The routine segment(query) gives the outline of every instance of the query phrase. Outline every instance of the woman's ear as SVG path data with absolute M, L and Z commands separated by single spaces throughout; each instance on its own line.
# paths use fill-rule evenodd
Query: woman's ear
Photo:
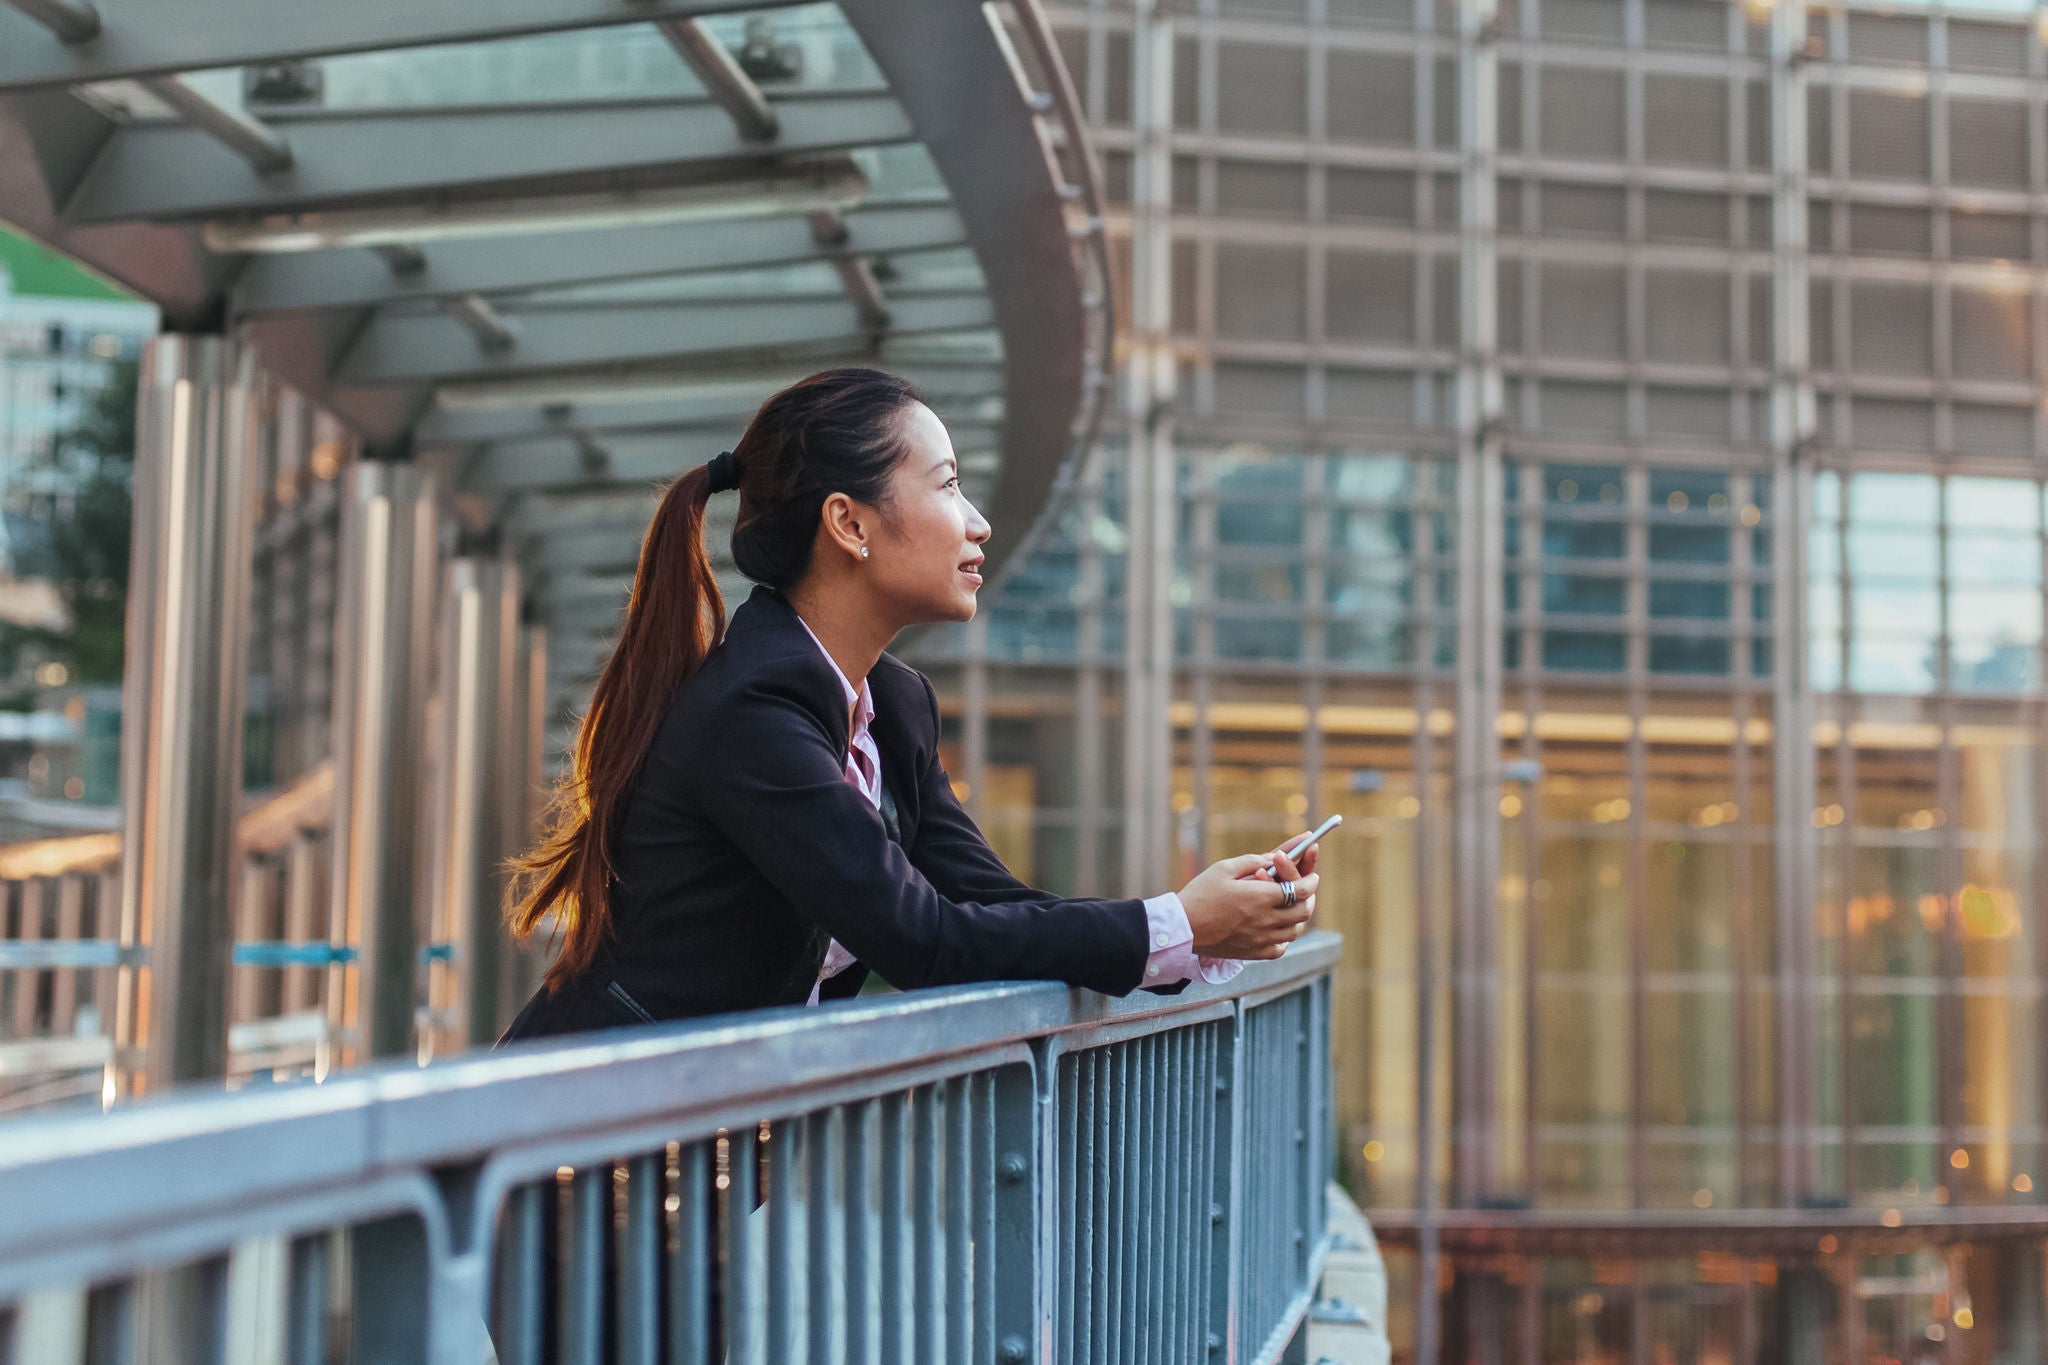
M 858 558 L 864 545 L 868 543 L 869 528 L 860 505 L 843 492 L 834 492 L 827 497 L 821 509 L 821 532 L 834 547 L 851 558 Z

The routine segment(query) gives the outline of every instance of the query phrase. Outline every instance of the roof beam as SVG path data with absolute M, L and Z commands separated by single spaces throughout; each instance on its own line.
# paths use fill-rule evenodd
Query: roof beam
M 804 346 L 794 353 L 750 358 L 660 360 L 563 374 L 500 377 L 438 383 L 433 396 L 440 409 L 453 413 L 503 412 L 576 406 L 597 409 L 657 402 L 757 402 L 761 396 L 832 364 L 862 364 L 891 368 L 936 397 L 985 399 L 1003 382 L 1000 355 L 939 354 L 936 344 L 980 336 L 974 333 L 942 333 L 830 346 Z
M 46 87 L 366 51 L 501 39 L 584 28 L 692 17 L 765 7 L 754 0 L 498 0 L 485 6 L 460 0 L 351 0 L 346 5 L 278 4 L 271 0 L 94 0 L 7 0 L 25 19 L 0 11 L 0 89 Z M 45 13 L 96 10 L 100 28 L 72 47 L 36 39 L 28 20 L 49 26 Z
M 654 305 L 600 305 L 526 310 L 515 315 L 521 330 L 516 350 L 481 355 L 459 323 L 444 317 L 379 317 L 368 324 L 343 358 L 334 378 L 341 384 L 411 384 L 467 376 L 505 375 L 678 357 L 788 348 L 839 353 L 865 338 L 857 313 L 844 299 L 749 299 Z M 900 301 L 892 311 L 900 333 L 985 328 L 991 319 L 987 298 L 977 292 L 914 297 Z
M 453 297 L 445 301 L 446 313 L 472 333 L 479 347 L 493 353 L 511 349 L 516 344 L 518 328 L 481 295 L 470 293 Z
M 865 330 L 880 336 L 890 330 L 891 322 L 886 298 L 868 257 L 851 245 L 851 232 L 839 214 L 828 211 L 817 211 L 809 215 L 813 235 L 821 249 L 829 252 L 846 293 L 860 314 Z
M 294 158 L 293 150 L 277 132 L 241 109 L 225 106 L 188 84 L 182 77 L 173 74 L 144 78 L 139 84 L 149 93 L 173 110 L 187 127 L 202 132 L 241 156 L 261 175 L 273 175 L 291 168 Z
M 708 93 L 727 111 L 741 137 L 754 142 L 773 142 L 779 135 L 779 119 L 758 86 L 742 68 L 737 60 L 694 19 L 660 21 L 656 26 L 705 87 Z
M 995 522 L 1018 530 L 991 543 L 987 568 L 993 575 L 1023 538 L 1023 528 L 1045 507 L 1058 469 L 1068 453 L 1075 415 L 1080 411 L 1087 330 L 1064 200 L 1036 119 L 983 5 L 906 3 L 902 0 L 839 0 L 839 8 L 918 127 L 970 233 L 1004 342 L 1007 418 L 996 495 L 987 509 Z
M 233 287 L 233 308 L 238 315 L 305 309 L 357 308 L 404 300 L 583 285 L 696 273 L 755 269 L 824 259 L 804 218 L 794 217 L 589 229 L 437 244 L 415 269 L 401 274 L 365 251 L 341 250 L 254 257 Z M 911 205 L 898 207 L 865 207 L 845 214 L 848 248 L 866 253 L 895 254 L 956 247 L 967 239 L 949 205 Z
M 671 479 L 722 449 L 735 445 L 745 431 L 744 419 L 723 425 L 705 424 L 663 433 L 640 433 L 604 436 L 578 434 L 485 448 L 465 463 L 456 491 L 494 496 L 545 491 L 565 491 L 605 484 L 651 484 Z M 974 424 L 949 425 L 949 432 L 966 463 L 995 446 L 996 433 L 990 426 Z M 602 455 L 602 468 L 592 471 L 590 454 L 593 449 Z
M 391 199 L 518 184 L 526 195 L 552 181 L 563 191 L 596 186 L 605 173 L 658 171 L 686 177 L 740 169 L 760 174 L 760 148 L 737 137 L 723 111 L 707 101 L 538 105 L 510 108 L 386 111 L 293 118 L 289 125 L 296 164 L 259 181 L 219 160 L 205 135 L 180 126 L 127 125 L 116 131 L 63 211 L 68 222 L 81 223 L 192 217 L 254 217 L 337 207 L 353 200 Z M 890 94 L 862 93 L 793 97 L 779 105 L 784 121 L 778 159 L 908 141 L 914 131 Z
M 596 432 L 671 429 L 696 423 L 747 422 L 767 395 L 831 364 L 829 357 L 810 356 L 803 363 L 761 372 L 742 387 L 726 393 L 682 394 L 619 402 L 581 401 L 476 410 L 434 409 L 424 416 L 415 433 L 422 442 L 463 444 L 539 437 L 575 431 Z M 965 367 L 955 372 L 900 366 L 867 354 L 848 354 L 844 363 L 877 363 L 911 381 L 942 414 L 959 409 L 985 421 L 1000 413 L 1001 372 L 999 367 Z
M 64 44 L 75 44 L 85 42 L 99 36 L 103 27 L 99 12 L 86 0 L 6 0 L 14 8 L 51 31 Z

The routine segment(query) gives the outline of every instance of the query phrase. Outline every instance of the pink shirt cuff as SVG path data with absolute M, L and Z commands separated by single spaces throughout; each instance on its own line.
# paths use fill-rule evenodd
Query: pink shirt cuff
M 1203 956 L 1194 952 L 1192 930 L 1184 907 L 1177 893 L 1166 892 L 1143 901 L 1147 917 L 1150 949 L 1142 985 L 1150 988 L 1197 980 L 1210 984 L 1221 984 L 1236 976 L 1244 966 L 1241 960 Z

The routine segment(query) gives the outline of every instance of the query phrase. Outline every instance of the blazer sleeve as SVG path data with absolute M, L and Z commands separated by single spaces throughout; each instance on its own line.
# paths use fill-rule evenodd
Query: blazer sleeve
M 888 981 L 902 989 L 977 981 L 1050 979 L 1121 996 L 1140 986 L 1147 952 L 1147 919 L 1141 901 L 1049 898 L 1001 901 L 943 895 L 887 834 L 877 810 L 843 778 L 843 766 L 817 716 L 804 703 L 798 678 L 765 671 L 741 685 L 698 727 L 692 741 L 702 813 L 793 906 Z

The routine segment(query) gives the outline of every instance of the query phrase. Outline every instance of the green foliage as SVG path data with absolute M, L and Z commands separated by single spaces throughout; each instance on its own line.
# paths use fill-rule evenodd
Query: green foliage
M 66 473 L 70 491 L 58 500 L 45 540 L 17 567 L 25 576 L 50 580 L 64 602 L 72 621 L 69 633 L 21 628 L 0 629 L 0 663 L 28 649 L 66 665 L 75 683 L 118 682 L 121 676 L 131 532 L 137 369 L 133 361 L 119 361 L 74 428 L 61 437 L 54 462 Z

